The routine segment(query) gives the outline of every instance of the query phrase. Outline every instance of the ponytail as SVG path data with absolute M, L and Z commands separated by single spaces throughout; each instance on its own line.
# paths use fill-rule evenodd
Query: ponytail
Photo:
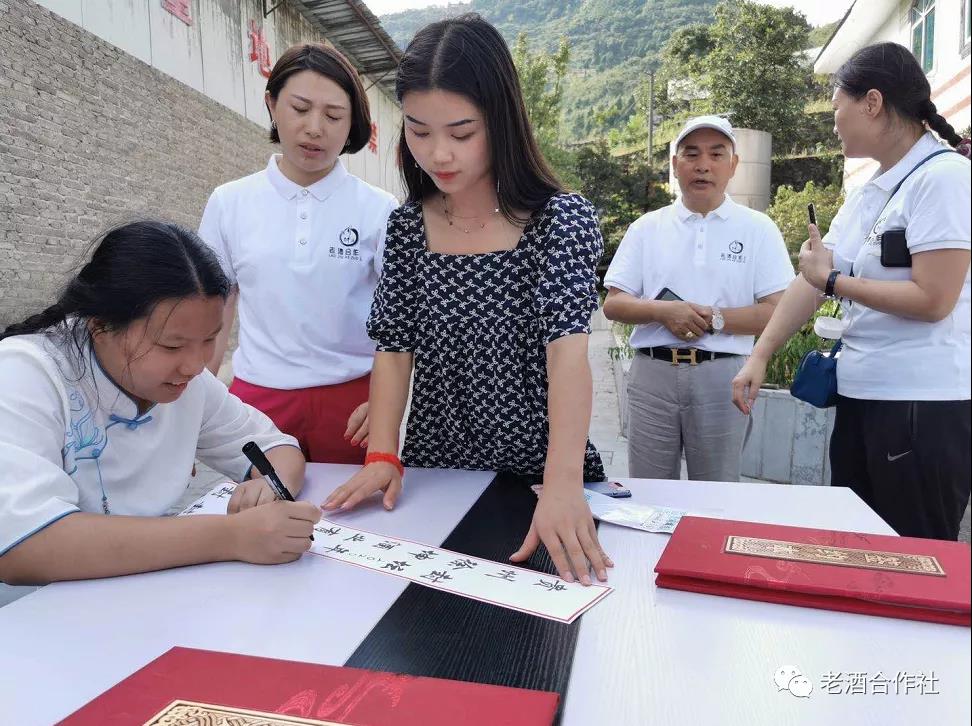
M 39 313 L 30 316 L 20 323 L 8 325 L 0 334 L 0 339 L 17 335 L 31 334 L 47 330 L 61 324 L 65 323 L 65 316 L 60 303 L 55 303 Z
M 972 152 L 969 139 L 963 139 L 938 111 L 934 102 L 928 99 L 925 105 L 924 121 L 928 128 L 933 131 L 955 149 L 960 154 L 969 159 Z
M 969 157 L 970 145 L 968 140 L 963 140 L 937 109 L 931 98 L 931 89 L 925 73 L 910 50 L 897 43 L 884 42 L 867 46 L 858 51 L 835 72 L 835 85 L 853 98 L 860 99 L 873 89 L 881 93 L 885 106 L 903 119 L 927 127 L 963 155 Z

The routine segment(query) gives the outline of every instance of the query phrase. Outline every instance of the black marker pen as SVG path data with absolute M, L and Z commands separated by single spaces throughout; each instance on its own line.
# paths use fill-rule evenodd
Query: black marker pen
M 263 452 L 255 442 L 251 441 L 242 446 L 242 451 L 248 459 L 266 479 L 271 488 L 274 492 L 278 499 L 292 502 L 296 501 L 282 482 Z
M 277 498 L 285 501 L 294 502 L 294 498 L 286 487 L 282 482 L 264 453 L 255 442 L 251 441 L 245 444 L 242 448 L 243 453 L 253 465 L 264 477 L 275 494 Z M 309 538 L 313 541 L 314 537 L 312 533 Z

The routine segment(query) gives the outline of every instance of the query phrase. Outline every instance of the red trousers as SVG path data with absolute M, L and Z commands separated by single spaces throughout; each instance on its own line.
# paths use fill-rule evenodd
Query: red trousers
M 229 390 L 243 401 L 266 414 L 281 431 L 295 437 L 308 462 L 325 463 L 363 464 L 367 448 L 349 444 L 344 438 L 349 416 L 362 403 L 369 399 L 370 374 L 342 384 L 287 390 L 261 387 L 235 377 Z

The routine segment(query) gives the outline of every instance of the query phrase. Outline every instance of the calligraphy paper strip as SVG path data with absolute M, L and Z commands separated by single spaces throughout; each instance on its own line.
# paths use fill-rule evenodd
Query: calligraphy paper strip
M 473 557 L 429 545 L 354 528 L 329 520 L 322 520 L 314 527 L 315 539 L 309 553 L 406 579 L 414 583 L 564 623 L 570 623 L 611 593 L 613 588 L 602 584 L 583 585 L 564 581 L 558 577 L 511 565 Z M 217 487 L 186 509 L 183 514 L 225 514 L 226 503 L 234 488 L 232 483 Z
M 482 559 L 419 543 L 345 526 L 328 520 L 323 520 L 315 526 L 315 541 L 309 552 L 403 578 L 416 583 L 455 594 L 569 624 L 609 594 L 613 588 L 600 584 L 584 585 L 566 582 L 556 576 Z

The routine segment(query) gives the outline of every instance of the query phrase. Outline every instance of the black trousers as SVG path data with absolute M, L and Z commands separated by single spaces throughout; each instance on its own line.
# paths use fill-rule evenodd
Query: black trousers
M 837 404 L 835 425 L 830 444 L 831 485 L 849 487 L 900 535 L 950 540 L 957 540 L 961 520 L 970 499 L 970 480 L 972 476 L 972 450 L 970 446 L 972 401 L 878 401 L 840 397 Z

